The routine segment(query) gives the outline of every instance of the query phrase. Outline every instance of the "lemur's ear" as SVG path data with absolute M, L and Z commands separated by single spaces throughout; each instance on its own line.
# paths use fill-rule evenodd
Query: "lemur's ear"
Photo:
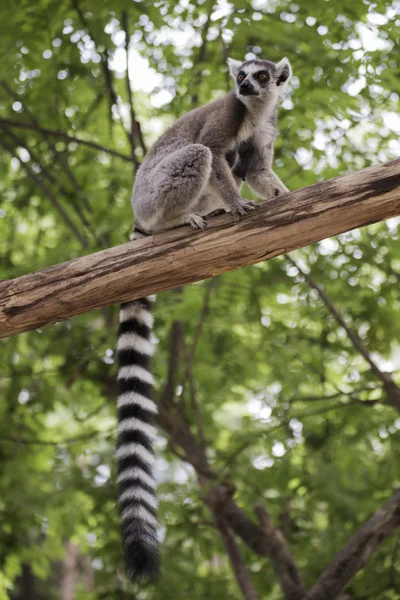
M 231 75 L 236 79 L 240 71 L 240 68 L 243 63 L 241 61 L 230 58 L 229 59 L 228 57 L 227 62 L 229 69 Z
M 277 85 L 286 84 L 292 75 L 292 69 L 290 63 L 286 57 L 280 60 L 276 65 L 276 71 L 275 76 Z

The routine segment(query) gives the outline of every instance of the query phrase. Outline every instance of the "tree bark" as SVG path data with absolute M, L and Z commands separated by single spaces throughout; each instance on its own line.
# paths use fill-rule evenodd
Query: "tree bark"
M 263 202 L 258 210 L 236 221 L 229 214 L 211 219 L 209 230 L 199 232 L 183 227 L 132 242 L 21 277 L 0 283 L 0 338 L 36 328 L 118 302 L 131 300 L 211 277 L 233 269 L 261 262 L 342 232 L 400 215 L 400 158 L 389 162 L 292 192 Z

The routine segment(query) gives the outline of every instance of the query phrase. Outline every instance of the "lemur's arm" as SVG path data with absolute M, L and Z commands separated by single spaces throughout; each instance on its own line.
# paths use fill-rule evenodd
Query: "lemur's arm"
M 212 154 L 212 168 L 210 178 L 210 183 L 218 187 L 222 199 L 226 209 L 236 215 L 242 215 L 252 210 L 258 209 L 258 204 L 254 202 L 243 200 L 240 195 L 237 184 L 227 161 L 227 154 L 229 159 L 229 154 L 226 149 L 234 138 L 234 133 L 232 121 L 232 117 L 228 109 L 225 114 L 223 113 L 215 115 L 207 121 L 199 134 L 198 143 L 203 144 L 209 148 Z M 230 158 L 232 161 L 232 154 Z
M 213 183 L 218 186 L 222 198 L 227 210 L 236 215 L 242 215 L 258 208 L 259 206 L 257 202 L 247 201 L 241 198 L 234 178 L 231 170 L 228 164 L 224 153 L 219 151 L 212 151 L 213 156 L 212 169 L 210 180 Z
M 261 199 L 266 199 L 286 193 L 288 190 L 272 169 L 273 146 L 268 145 L 260 148 L 255 147 L 252 156 L 251 163 L 246 175 L 247 181 L 253 191 L 259 195 Z

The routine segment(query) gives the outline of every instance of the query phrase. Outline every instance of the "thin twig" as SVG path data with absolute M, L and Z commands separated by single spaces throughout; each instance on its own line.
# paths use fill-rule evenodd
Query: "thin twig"
M 285 427 L 287 423 L 284 421 L 270 428 L 270 429 L 252 433 L 250 439 L 248 439 L 233 452 L 227 459 L 222 468 L 222 472 L 225 472 L 242 453 L 256 443 L 261 436 L 265 436 Z M 307 418 L 321 415 L 331 411 L 349 407 L 353 405 L 351 401 L 346 403 L 340 403 L 319 409 L 291 416 L 291 418 L 301 421 Z
M 96 111 L 99 107 L 104 98 L 103 88 L 99 92 L 85 111 L 85 112 L 81 119 L 79 119 L 79 125 L 78 130 L 85 130 L 92 116 Z
M 109 98 L 109 118 L 110 128 L 112 125 L 112 108 L 117 102 L 117 98 L 114 90 L 112 84 L 112 80 L 111 75 L 108 68 L 108 60 L 105 51 L 99 53 L 101 61 L 100 63 L 103 71 L 103 75 L 105 80 L 107 93 Z M 72 6 L 77 14 L 82 27 L 86 30 L 97 50 L 96 44 L 87 20 L 79 4 L 78 0 L 72 0 Z
M 377 376 L 382 380 L 385 385 L 393 381 L 392 380 L 389 374 L 381 371 L 360 339 L 354 331 L 349 327 L 332 301 L 323 289 L 310 274 L 303 270 L 297 262 L 287 254 L 285 258 L 292 266 L 296 267 L 310 287 L 314 289 L 339 325 L 345 330 L 349 338 L 354 346 L 368 363 Z
M 125 34 L 126 68 L 126 81 L 127 95 L 130 109 L 131 127 L 131 135 L 134 140 L 137 138 L 144 154 L 146 154 L 147 150 L 141 130 L 140 124 L 137 120 L 133 104 L 133 99 L 129 73 L 129 47 L 130 39 L 128 23 L 128 16 L 125 10 L 122 13 L 121 23 Z
M 333 394 L 329 394 L 325 396 L 318 395 L 302 396 L 298 396 L 288 399 L 287 401 L 290 405 L 298 402 L 308 402 L 329 401 L 341 397 L 345 397 L 350 399 L 356 394 L 363 392 L 371 391 L 382 390 L 382 386 L 371 383 L 370 384 L 363 386 L 347 392 L 340 390 Z

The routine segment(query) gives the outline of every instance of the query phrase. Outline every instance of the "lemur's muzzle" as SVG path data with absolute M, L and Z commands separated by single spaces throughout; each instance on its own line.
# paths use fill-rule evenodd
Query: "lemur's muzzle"
M 245 96 L 250 95 L 259 95 L 258 93 L 253 86 L 248 80 L 246 80 L 240 85 L 239 90 L 240 94 Z

